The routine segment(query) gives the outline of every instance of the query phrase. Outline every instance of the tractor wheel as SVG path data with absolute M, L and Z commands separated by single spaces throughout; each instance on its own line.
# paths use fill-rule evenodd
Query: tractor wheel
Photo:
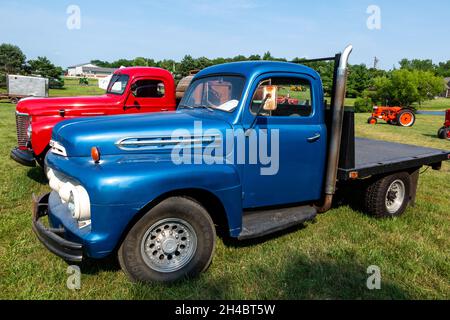
M 444 127 L 443 127 L 439 129 L 438 133 L 438 137 L 441 139 L 445 139 L 450 140 L 450 128 Z
M 413 111 L 406 109 L 404 109 L 399 112 L 397 116 L 397 122 L 399 126 L 406 127 L 410 127 L 414 125 L 415 121 L 415 115 Z
M 374 117 L 369 117 L 368 122 L 367 120 L 368 124 L 373 124 L 373 125 L 377 124 L 377 119 Z

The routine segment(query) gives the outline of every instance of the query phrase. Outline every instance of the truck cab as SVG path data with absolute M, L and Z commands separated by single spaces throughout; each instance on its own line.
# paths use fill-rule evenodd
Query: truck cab
M 50 147 L 50 140 L 53 127 L 59 122 L 64 120 L 82 117 L 90 117 L 106 115 L 172 111 L 176 108 L 174 80 L 170 72 L 160 68 L 140 67 L 130 67 L 116 70 L 112 77 L 105 94 L 100 96 L 57 97 L 49 98 L 25 98 L 20 100 L 16 107 L 16 122 L 18 146 L 11 151 L 11 158 L 22 165 L 35 166 L 37 162 L 43 166 L 45 156 Z
M 436 169 L 450 156 L 446 151 L 381 142 L 374 144 L 353 138 L 352 114 L 343 111 L 348 58 L 353 48 L 349 47 L 335 57 L 335 85 L 331 108 L 326 108 L 321 80 L 318 72 L 299 64 L 263 61 L 230 63 L 207 68 L 196 74 L 186 91 L 176 112 L 79 119 L 59 122 L 53 130 L 51 151 L 46 158 L 47 174 L 52 192 L 34 200 L 33 228 L 39 240 L 52 252 L 68 261 L 81 261 L 86 258 L 101 258 L 111 254 L 117 254 L 121 267 L 131 280 L 147 282 L 155 281 L 168 282 L 199 274 L 210 265 L 213 255 L 217 228 L 222 228 L 228 236 L 242 240 L 259 237 L 309 221 L 331 208 L 337 188 L 363 189 L 367 212 L 377 217 L 399 216 L 414 202 L 419 168 L 426 164 Z M 376 154 L 377 149 L 367 150 L 372 144 L 377 148 L 389 148 L 391 155 L 366 159 L 364 154 Z M 41 223 L 47 216 L 50 228 Z

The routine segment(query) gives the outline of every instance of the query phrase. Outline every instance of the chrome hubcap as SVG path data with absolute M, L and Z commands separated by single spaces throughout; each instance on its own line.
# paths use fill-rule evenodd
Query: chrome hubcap
M 141 254 L 146 264 L 152 269 L 156 271 L 165 273 L 172 272 L 179 270 L 188 264 L 195 254 L 197 246 L 197 237 L 193 228 L 187 221 L 177 218 L 169 218 L 157 222 L 150 227 L 143 236 L 141 243 Z
M 385 202 L 387 210 L 390 214 L 395 214 L 401 207 L 404 201 L 405 197 L 405 186 L 402 180 L 396 180 L 391 183 L 391 184 L 388 189 L 386 195 Z

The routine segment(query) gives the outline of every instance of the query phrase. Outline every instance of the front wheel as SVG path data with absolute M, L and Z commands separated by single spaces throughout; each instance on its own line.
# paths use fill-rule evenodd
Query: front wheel
M 410 197 L 411 179 L 410 175 L 406 172 L 401 172 L 384 177 L 369 184 L 365 192 L 364 202 L 366 211 L 370 214 L 378 218 L 399 216 L 404 213 L 409 202 Z
M 377 124 L 377 118 L 373 117 L 369 117 L 367 122 L 369 123 L 367 124 L 371 124 L 373 125 Z
M 194 201 L 183 197 L 172 197 L 161 202 L 148 212 L 132 227 L 119 249 L 118 254 L 119 261 L 123 270 L 132 281 L 147 282 L 172 282 L 188 277 L 193 277 L 206 270 L 211 262 L 215 245 L 216 234 L 213 222 L 207 211 L 201 205 Z

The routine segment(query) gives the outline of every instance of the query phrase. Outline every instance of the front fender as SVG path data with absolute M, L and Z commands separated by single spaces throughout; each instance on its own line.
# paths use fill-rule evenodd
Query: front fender
M 32 135 L 31 142 L 34 154 L 37 155 L 41 155 L 47 148 L 51 139 L 53 129 L 56 124 L 64 120 L 72 119 L 68 117 L 62 117 L 59 115 L 53 115 L 51 116 L 33 116 L 31 124 L 32 126 Z
M 164 194 L 185 189 L 194 189 L 207 191 L 215 196 L 223 205 L 227 218 L 231 236 L 237 236 L 241 230 L 242 198 L 242 191 L 239 175 L 234 165 L 226 164 L 203 165 L 191 164 L 176 165 L 172 161 L 151 155 L 139 156 L 108 156 L 103 158 L 100 164 L 94 164 L 90 158 L 78 157 L 66 158 L 50 153 L 47 157 L 47 166 L 64 174 L 77 181 L 87 189 L 91 201 L 92 223 L 93 228 L 102 234 L 108 233 L 108 246 L 114 247 L 127 226 L 134 217 L 151 202 Z M 101 245 L 103 251 L 107 250 L 104 245 Z

